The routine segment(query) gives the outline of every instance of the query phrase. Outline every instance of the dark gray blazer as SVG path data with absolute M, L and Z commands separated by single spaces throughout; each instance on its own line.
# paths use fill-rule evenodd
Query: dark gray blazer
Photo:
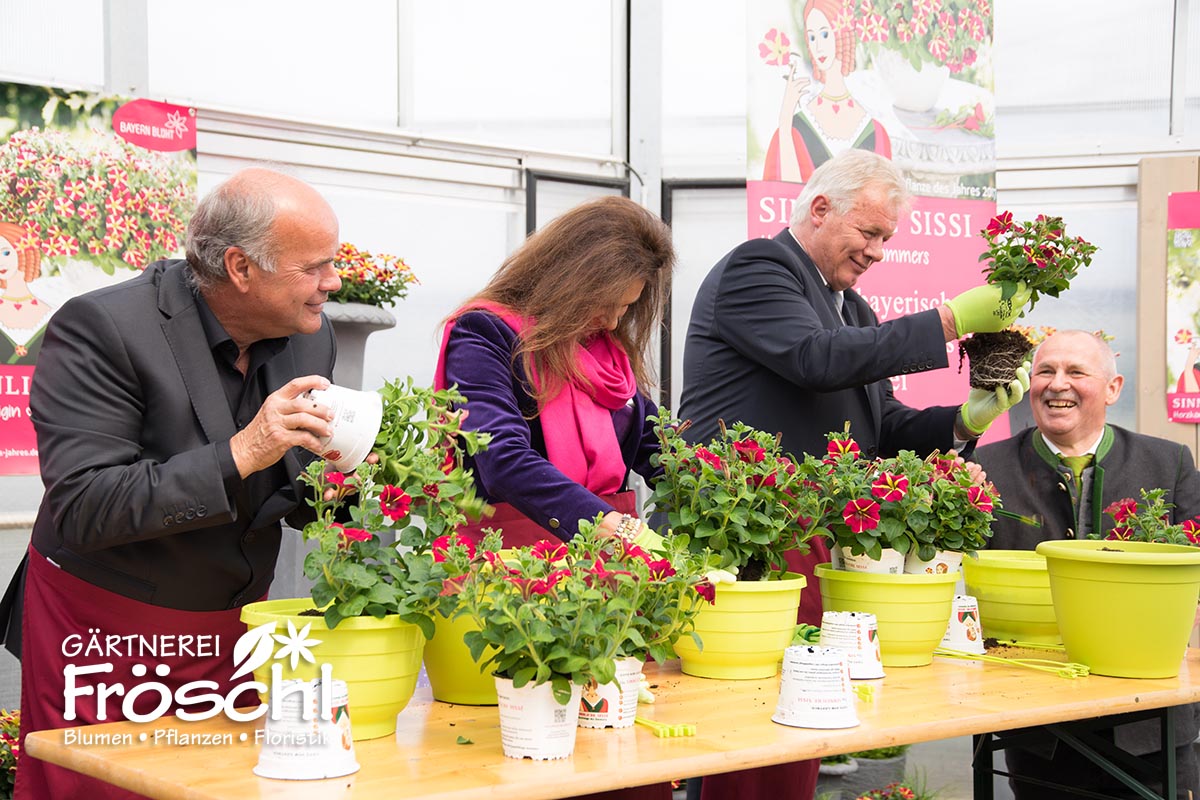
M 738 246 L 715 265 L 701 285 L 694 303 L 684 351 L 684 382 L 679 417 L 694 421 L 688 435 L 695 442 L 716 436 L 718 419 L 743 422 L 764 431 L 783 433 L 783 448 L 792 454 L 821 453 L 826 449 L 825 434 L 851 423 L 851 432 L 866 455 L 888 455 L 907 448 L 921 453 L 952 448 L 956 405 L 917 410 L 895 400 L 889 377 L 947 367 L 947 351 L 939 315 L 935 308 L 880 324 L 866 302 L 852 289 L 843 293 L 851 326 L 839 320 L 830 291 L 807 255 L 786 229 L 773 239 L 753 239 Z
M 1109 424 L 1098 449 L 1095 465 L 1084 472 L 1083 526 L 1073 503 L 1075 487 L 1068 468 L 1057 463 L 1057 458 L 1035 435 L 1037 428 L 1028 428 L 1003 441 L 978 448 L 973 456 L 999 491 L 1004 509 L 992 523 L 993 535 L 988 545 L 990 549 L 1035 549 L 1039 541 L 1073 538 L 1092 530 L 1107 531 L 1113 527 L 1113 520 L 1101 511 L 1111 503 L 1128 497 L 1140 500 L 1140 489 L 1167 488 L 1167 501 L 1176 505 L 1170 514 L 1174 523 L 1200 515 L 1200 476 L 1189 448 L 1165 439 L 1135 433 Z M 1113 716 L 1114 735 L 1119 746 L 1138 755 L 1157 751 L 1160 747 L 1159 725 L 1154 720 L 1122 725 L 1120 716 Z M 1180 746 L 1194 740 L 1200 730 L 1200 703 L 1176 708 L 1176 739 Z M 1029 748 L 1049 755 L 1046 749 Z
M 254 508 L 239 508 L 227 485 L 231 438 L 237 431 L 181 260 L 155 262 L 141 275 L 119 285 L 73 298 L 52 317 L 33 381 L 31 407 L 46 492 L 33 529 L 32 546 L 72 574 L 110 591 L 154 605 L 200 611 L 232 608 L 263 597 L 270 583 L 279 547 L 281 518 L 297 509 L 300 492 L 295 478 L 314 455 L 295 447 L 282 460 L 289 482 Z M 317 334 L 291 336 L 284 348 L 262 367 L 269 392 L 293 378 L 311 374 L 331 376 L 337 347 L 327 320 Z
M 1105 532 L 1115 526 L 1111 518 L 1101 512 L 1111 503 L 1128 497 L 1140 501 L 1140 489 L 1166 488 L 1166 500 L 1174 505 L 1172 520 L 1179 523 L 1200 514 L 1200 476 L 1189 448 L 1165 439 L 1140 434 L 1109 424 L 1093 465 L 1085 473 L 1081 520 L 1074 502 L 1074 483 L 1068 470 L 1036 435 L 1036 428 L 1028 428 L 1003 441 L 979 448 L 973 455 L 999 490 L 1004 508 L 993 522 L 989 548 L 1031 550 L 1041 541 L 1077 537 L 1093 531 Z

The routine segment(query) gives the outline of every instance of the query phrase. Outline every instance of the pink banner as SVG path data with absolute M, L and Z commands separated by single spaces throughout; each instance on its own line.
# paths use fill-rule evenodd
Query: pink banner
M 124 103 L 113 114 L 113 130 L 129 143 L 151 150 L 166 152 L 193 150 L 196 146 L 195 109 L 146 99 L 137 99 Z
M 1200 424 L 1200 371 L 1196 367 L 1200 356 L 1200 228 L 1200 192 L 1168 194 L 1166 347 L 1167 359 L 1167 419 L 1173 423 Z
M 0 475 L 36 474 L 38 470 L 37 445 L 29 414 L 29 394 L 34 366 L 0 365 Z

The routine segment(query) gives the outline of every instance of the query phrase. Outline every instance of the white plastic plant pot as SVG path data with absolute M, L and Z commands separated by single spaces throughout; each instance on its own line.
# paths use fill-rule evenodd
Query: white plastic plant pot
M 633 726 L 637 711 L 638 689 L 641 681 L 643 661 L 630 657 L 616 661 L 616 681 L 601 685 L 591 684 L 582 688 L 578 724 L 581 728 L 623 728 Z
M 849 674 L 852 680 L 880 679 L 885 676 L 882 665 L 877 620 L 874 613 L 847 611 L 825 611 L 822 616 L 820 646 L 844 650 L 847 654 Z
M 904 570 L 905 574 L 940 574 L 957 573 L 961 571 L 963 556 L 962 552 L 939 550 L 935 551 L 934 557 L 928 561 L 924 561 L 919 558 L 916 551 L 912 550 L 906 555 Z
M 551 760 L 567 758 L 572 754 L 575 744 L 582 687 L 573 683 L 571 697 L 566 705 L 558 703 L 554 696 L 551 682 L 538 685 L 527 684 L 519 689 L 514 688 L 511 680 L 496 676 L 496 682 L 503 753 L 508 758 L 529 758 L 533 760 Z
M 986 653 L 982 626 L 977 599 L 969 595 L 956 595 L 953 600 L 952 610 L 946 633 L 941 642 L 943 647 L 973 654 L 980 655 Z
M 297 679 L 284 681 L 280 687 L 284 695 L 269 711 L 261 735 L 261 752 L 253 772 L 260 777 L 291 780 L 313 780 L 339 777 L 357 772 L 360 767 L 355 757 L 349 710 L 347 684 L 339 679 L 332 682 L 332 705 L 327 714 L 322 713 L 322 680 L 306 681 Z M 278 706 L 278 720 L 274 715 Z
M 356 390 L 333 385 L 325 390 L 311 390 L 304 395 L 312 401 L 329 407 L 333 411 L 332 433 L 322 444 L 322 457 L 337 470 L 345 472 L 353 469 L 363 462 L 372 449 L 382 421 L 382 399 L 378 392 Z
M 781 673 L 779 700 L 772 720 L 786 726 L 821 729 L 836 729 L 853 727 L 859 725 L 855 705 L 855 694 L 850 680 L 846 652 L 840 649 L 815 646 L 790 646 L 785 652 Z
M 883 548 L 879 559 L 873 559 L 865 554 L 859 555 L 853 555 L 848 547 L 843 546 L 840 548 L 842 565 L 841 569 L 852 572 L 879 574 L 903 574 L 904 568 L 905 556 L 894 549 L 888 548 Z

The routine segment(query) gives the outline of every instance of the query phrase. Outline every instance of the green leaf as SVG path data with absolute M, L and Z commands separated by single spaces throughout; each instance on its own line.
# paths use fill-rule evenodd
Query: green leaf
M 470 745 L 475 743 L 472 740 L 464 736 L 460 735 L 456 739 L 456 744 L 463 745 Z

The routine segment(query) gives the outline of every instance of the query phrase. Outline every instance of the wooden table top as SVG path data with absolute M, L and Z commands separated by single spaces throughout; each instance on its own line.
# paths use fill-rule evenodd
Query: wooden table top
M 423 689 L 400 716 L 396 736 L 354 743 L 360 772 L 341 778 L 309 782 L 262 779 L 252 773 L 258 754 L 253 731 L 263 723 L 235 723 L 223 717 L 191 724 L 169 717 L 148 725 L 123 722 L 30 734 L 26 753 L 156 798 L 284 798 L 306 800 L 397 798 L 542 800 L 898 744 L 905 744 L 1200 701 L 1200 651 L 1189 650 L 1179 678 L 1144 680 L 1091 676 L 1072 680 L 1008 665 L 937 658 L 926 668 L 889 668 L 883 680 L 862 682 L 875 687 L 872 701 L 858 701 L 859 727 L 837 730 L 790 728 L 770 721 L 778 695 L 778 678 L 749 681 L 716 681 L 681 675 L 677 662 L 645 669 L 657 697 L 656 704 L 639 706 L 640 715 L 664 722 L 697 724 L 695 737 L 659 738 L 642 725 L 620 730 L 579 730 L 575 753 L 569 760 L 542 762 L 509 759 L 502 756 L 497 709 L 491 707 L 454 706 L 433 701 Z M 171 731 L 178 740 L 198 734 L 214 734 L 216 744 L 169 744 Z M 77 731 L 75 744 L 66 743 L 67 731 Z M 456 744 L 460 735 L 474 744 Z

